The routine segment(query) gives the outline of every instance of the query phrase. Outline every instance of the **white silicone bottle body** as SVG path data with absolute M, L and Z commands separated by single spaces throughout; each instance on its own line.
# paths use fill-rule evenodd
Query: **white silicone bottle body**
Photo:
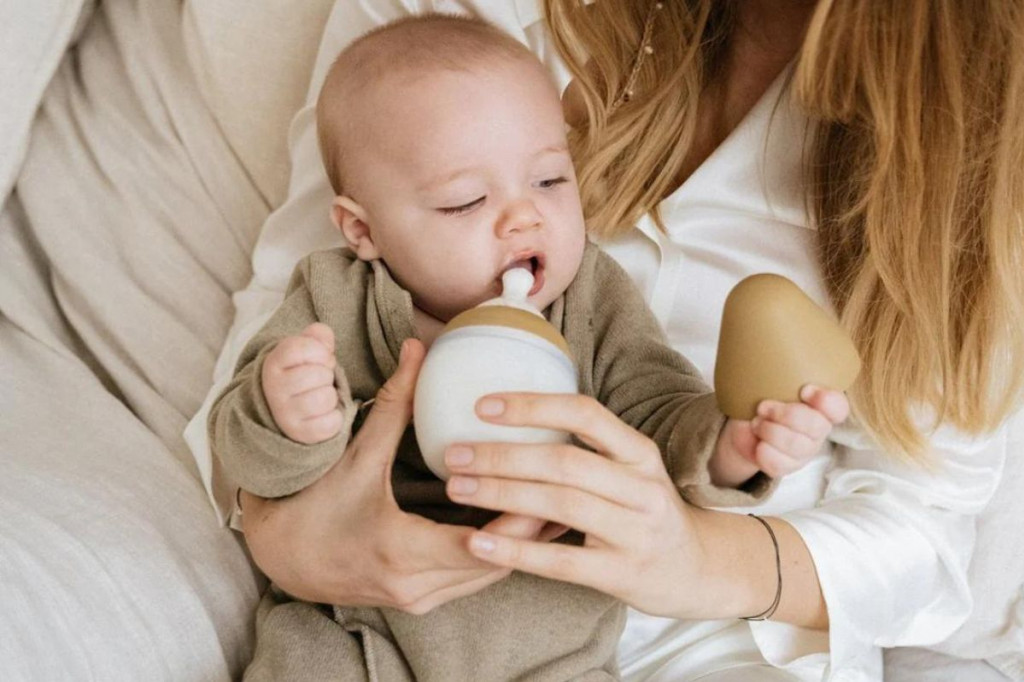
M 566 442 L 567 436 L 562 432 L 545 429 L 499 425 L 481 421 L 474 412 L 478 399 L 490 393 L 523 391 L 531 392 L 574 393 L 578 390 L 576 372 L 571 362 L 552 344 L 527 332 L 499 326 L 464 327 L 446 334 L 435 342 L 421 370 L 414 399 L 414 426 L 424 460 L 433 473 L 445 481 L 450 475 L 444 463 L 444 450 L 451 443 L 497 441 L 524 443 Z
M 426 464 L 440 479 L 447 480 L 450 474 L 444 463 L 444 450 L 455 442 L 480 442 L 553 443 L 568 441 L 567 434 L 553 430 L 492 424 L 483 421 L 475 415 L 475 403 L 486 394 L 506 392 L 578 393 L 577 373 L 574 363 L 555 344 L 531 332 L 509 326 L 480 324 L 460 327 L 443 333 L 432 345 L 420 373 L 414 397 L 414 425 L 418 442 Z M 505 290 L 512 295 L 483 305 L 510 305 L 529 310 L 525 301 L 532 279 L 529 273 L 510 272 L 505 276 Z M 524 284 L 522 273 L 529 277 L 529 283 Z

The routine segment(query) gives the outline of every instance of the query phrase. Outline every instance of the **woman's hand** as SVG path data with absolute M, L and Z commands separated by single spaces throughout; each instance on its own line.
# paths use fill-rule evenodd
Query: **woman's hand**
M 651 614 L 678 615 L 686 606 L 670 599 L 678 584 L 696 585 L 700 564 L 700 544 L 692 518 L 694 510 L 683 502 L 664 469 L 660 453 L 652 441 L 623 423 L 595 400 L 579 395 L 509 394 L 482 399 L 477 412 L 488 421 L 560 429 L 575 433 L 597 453 L 571 445 L 523 445 L 492 443 L 453 446 L 446 454 L 446 462 L 453 474 L 448 483 L 448 494 L 455 502 L 542 518 L 577 529 L 587 536 L 583 547 L 517 541 L 485 532 L 472 534 L 470 551 L 500 566 L 513 567 L 545 577 L 579 583 L 609 594 Z
M 391 468 L 397 445 L 411 417 L 413 390 L 424 353 L 423 345 L 413 339 L 403 346 L 399 368 L 379 392 L 371 412 L 337 464 L 317 482 L 293 496 L 269 501 L 243 493 L 243 525 L 247 542 L 257 564 L 279 587 L 297 598 L 322 603 L 395 607 L 413 613 L 424 613 L 449 600 L 475 592 L 507 575 L 510 570 L 479 560 L 466 550 L 472 528 L 438 524 L 398 508 L 391 489 Z M 543 528 L 544 521 L 504 515 L 485 527 L 490 533 L 541 540 L 549 539 L 559 529 Z
M 682 500 L 663 466 L 661 455 L 653 442 L 624 423 L 596 401 L 585 396 L 518 393 L 487 396 L 476 405 L 479 416 L 495 423 L 541 427 L 572 432 L 596 452 L 571 445 L 480 443 L 455 445 L 446 452 L 446 462 L 453 474 L 448 483 L 449 496 L 456 502 L 543 519 L 583 531 L 586 537 L 582 548 L 499 536 L 484 530 L 470 534 L 469 551 L 493 564 L 592 587 L 647 613 L 682 618 L 727 618 L 758 614 L 771 603 L 777 584 L 773 543 L 761 524 L 745 516 L 699 509 Z M 785 522 L 770 518 L 787 566 L 787 589 L 775 618 L 813 627 L 828 624 L 812 562 L 798 534 Z

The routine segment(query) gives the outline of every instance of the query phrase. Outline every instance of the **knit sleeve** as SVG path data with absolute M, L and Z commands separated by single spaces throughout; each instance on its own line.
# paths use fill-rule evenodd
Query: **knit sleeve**
M 755 504 L 770 493 L 772 481 L 761 473 L 740 489 L 720 488 L 711 483 L 708 467 L 726 418 L 719 409 L 713 392 L 690 362 L 670 347 L 660 326 L 626 273 L 611 258 L 601 254 L 594 264 L 591 323 L 594 337 L 593 384 L 596 398 L 627 423 L 654 440 L 662 453 L 668 473 L 686 500 L 701 506 L 739 506 Z
M 311 261 L 308 257 L 296 267 L 283 302 L 264 326 L 246 346 L 239 358 L 233 378 L 213 404 L 208 421 L 209 439 L 214 456 L 219 458 L 225 470 L 243 489 L 265 497 L 280 497 L 294 493 L 313 483 L 342 456 L 349 437 L 353 420 L 357 411 L 340 362 L 336 365 L 335 382 L 344 419 L 342 428 L 334 438 L 311 445 L 298 443 L 285 436 L 273 419 L 262 388 L 262 367 L 268 353 L 285 337 L 298 334 L 307 326 L 318 320 L 309 285 Z

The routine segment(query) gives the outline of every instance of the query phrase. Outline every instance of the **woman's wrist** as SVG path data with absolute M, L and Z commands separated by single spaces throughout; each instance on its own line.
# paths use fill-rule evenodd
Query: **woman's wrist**
M 739 618 L 763 612 L 772 601 L 776 584 L 774 551 L 763 528 L 757 521 L 741 515 L 704 509 L 694 509 L 694 518 L 701 555 L 701 571 L 698 582 L 701 599 L 692 605 L 700 612 L 686 617 L 704 619 Z
M 294 596 L 311 601 L 317 601 L 317 594 L 308 591 L 307 585 L 311 584 L 311 576 L 303 573 L 298 569 L 307 570 L 315 566 L 315 562 L 296 559 L 301 554 L 303 546 L 296 536 L 290 533 L 282 533 L 275 515 L 281 511 L 282 498 L 265 498 L 240 489 L 236 499 L 238 505 L 242 533 L 254 563 L 267 577 Z
M 778 518 L 765 517 L 775 535 L 774 539 L 758 519 L 745 515 L 696 508 L 694 518 L 702 557 L 699 583 L 700 601 L 692 604 L 698 613 L 687 614 L 688 618 L 718 619 L 752 617 L 769 610 L 773 605 L 781 577 L 782 591 L 770 619 L 810 628 L 823 629 L 828 628 L 828 615 L 810 554 L 798 533 L 791 525 Z

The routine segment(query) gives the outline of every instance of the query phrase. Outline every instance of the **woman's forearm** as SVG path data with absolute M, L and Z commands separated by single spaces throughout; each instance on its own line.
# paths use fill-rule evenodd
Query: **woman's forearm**
M 684 614 L 686 618 L 705 618 L 714 619 L 751 616 L 764 612 L 772 604 L 778 585 L 775 551 L 770 535 L 759 521 L 746 515 L 706 510 L 694 510 L 704 561 L 705 578 L 700 588 L 701 602 L 693 605 L 697 611 Z M 829 624 L 828 613 L 812 558 L 800 535 L 791 525 L 780 519 L 770 517 L 765 519 L 771 526 L 778 541 L 782 578 L 781 600 L 771 619 L 809 628 L 827 629 Z

